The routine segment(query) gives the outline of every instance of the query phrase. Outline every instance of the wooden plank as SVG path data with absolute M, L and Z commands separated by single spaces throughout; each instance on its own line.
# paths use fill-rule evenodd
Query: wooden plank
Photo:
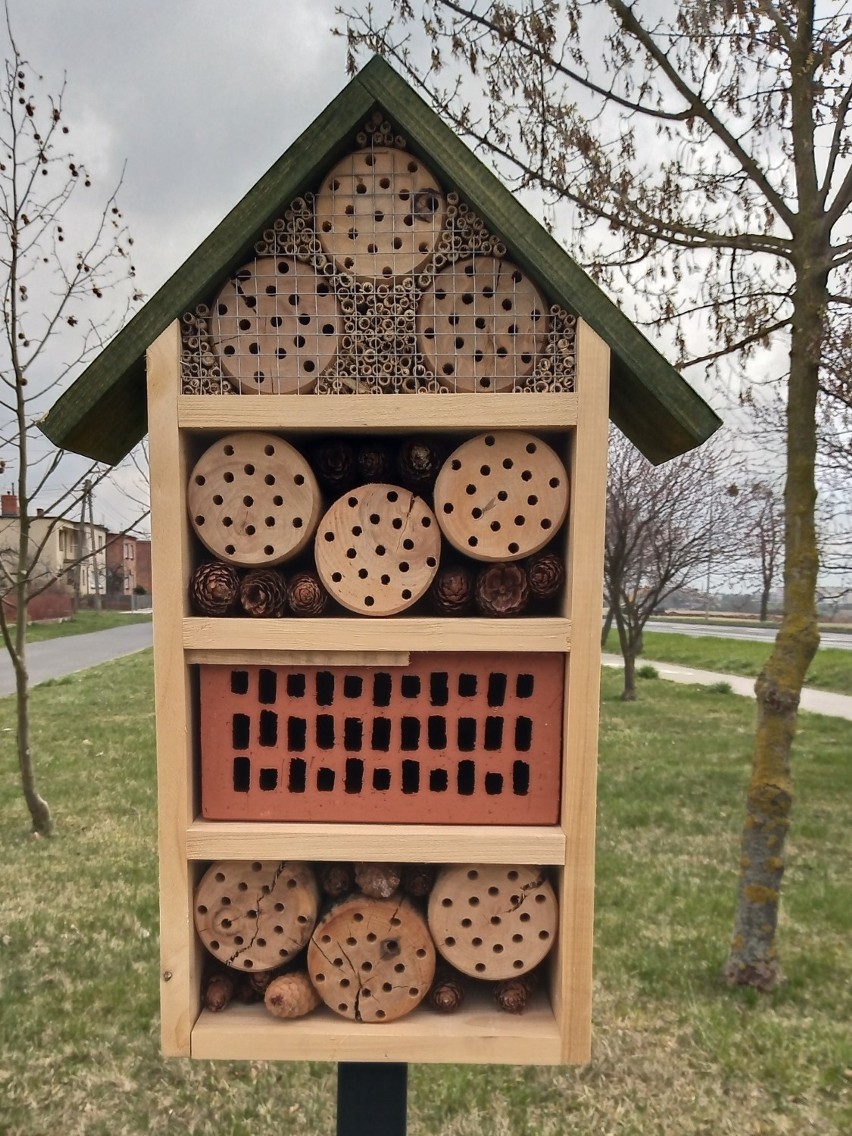
M 191 719 L 191 694 L 188 670 L 183 659 L 181 630 L 186 603 L 182 586 L 191 552 L 182 496 L 174 487 L 186 485 L 187 470 L 178 435 L 175 410 L 179 379 L 180 342 L 177 322 L 160 335 L 148 352 L 149 413 L 152 425 L 150 464 L 152 511 L 152 585 L 158 599 L 153 617 L 158 788 L 158 818 L 160 869 L 161 1013 L 162 1047 L 166 1055 L 189 1056 L 190 1031 L 199 1008 L 200 976 L 197 969 L 197 949 L 189 915 L 191 910 L 192 868 L 187 863 L 184 833 L 195 812 L 191 793 L 192 743 L 187 724 Z
M 597 748 L 600 686 L 600 621 L 606 496 L 609 350 L 603 340 L 583 321 L 578 328 L 578 366 L 579 420 L 572 452 L 572 483 L 574 494 L 569 523 L 569 549 L 568 600 L 573 619 L 572 651 L 567 663 L 564 733 L 565 757 L 562 800 L 562 826 L 566 836 L 566 856 L 561 898 L 560 963 L 555 969 L 553 995 L 556 1014 L 565 1024 L 563 1059 L 570 1064 L 589 1060 L 590 1054 Z
M 222 1014 L 202 1013 L 192 1034 L 192 1056 L 197 1058 L 264 1060 L 390 1061 L 451 1063 L 556 1064 L 560 1061 L 559 1027 L 544 994 L 539 994 L 523 1016 L 497 1012 L 486 990 L 470 993 L 464 1007 L 453 1015 L 439 1015 L 422 1006 L 398 1021 L 378 1025 L 350 1021 L 323 1007 L 304 1018 L 293 1021 L 276 1021 L 260 1006 L 231 1006 Z
M 335 651 L 350 650 L 354 652 L 455 651 L 488 652 L 500 651 L 559 652 L 570 650 L 572 634 L 570 619 L 535 617 L 500 620 L 476 617 L 458 619 L 430 617 L 395 617 L 387 620 L 353 617 L 278 619 L 274 620 L 190 617 L 183 620 L 183 644 L 197 662 L 197 652 L 228 650 L 260 655 L 272 651 Z
M 372 434 L 400 432 L 407 430 L 476 431 L 507 429 L 553 430 L 573 426 L 576 421 L 577 396 L 572 393 L 516 394 L 422 394 L 415 397 L 362 395 L 273 395 L 258 397 L 184 395 L 177 400 L 180 427 L 197 430 L 269 430 L 285 432 L 306 431 L 345 433 L 368 431 Z
M 231 649 L 226 647 L 221 649 L 189 650 L 185 652 L 186 661 L 193 664 L 238 665 L 256 665 L 260 660 L 265 665 L 296 666 L 363 666 L 406 667 L 410 661 L 410 652 L 402 651 L 365 651 L 357 652 L 342 650 L 332 651 L 324 650 L 312 651 L 272 650 L 264 651 L 261 660 L 256 649 Z
M 249 822 L 216 822 L 197 819 L 186 830 L 186 850 L 189 858 L 202 861 L 222 859 L 385 860 L 414 863 L 453 863 L 457 862 L 563 864 L 565 852 L 565 838 L 560 826 L 485 826 L 346 824 L 260 824 Z

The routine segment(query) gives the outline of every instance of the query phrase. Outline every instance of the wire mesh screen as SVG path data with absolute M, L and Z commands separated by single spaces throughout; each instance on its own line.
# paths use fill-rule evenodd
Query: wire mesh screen
M 505 245 L 455 191 L 442 185 L 422 159 L 411 154 L 390 123 L 374 117 L 356 137 L 354 150 L 329 168 L 314 192 L 298 197 L 257 241 L 254 258 L 243 265 L 204 303 L 182 317 L 184 393 L 286 394 L 557 391 L 574 390 L 574 315 L 548 302 L 535 282 L 508 257 Z

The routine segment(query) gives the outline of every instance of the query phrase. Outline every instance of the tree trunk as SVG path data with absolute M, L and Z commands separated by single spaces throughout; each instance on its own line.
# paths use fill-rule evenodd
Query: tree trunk
M 602 629 L 601 640 L 601 648 L 605 649 L 608 636 L 612 626 L 613 618 L 613 609 L 611 605 L 607 610 L 607 611 Z
M 818 560 L 814 515 L 816 495 L 814 470 L 816 446 L 815 413 L 819 356 L 826 291 L 824 279 L 802 284 L 800 277 L 791 332 L 791 363 L 787 407 L 787 467 L 785 491 L 785 532 L 784 615 L 774 648 L 756 683 L 758 721 L 747 801 L 747 813 L 741 844 L 741 868 L 733 938 L 722 976 L 731 985 L 747 985 L 763 990 L 773 990 L 782 979 L 775 943 L 781 883 L 785 867 L 784 848 L 792 804 L 791 753 L 802 685 L 819 640 L 815 600 Z
M 761 594 L 759 620 L 764 623 L 768 621 L 768 615 L 769 593 L 768 589 L 764 588 Z
M 623 650 L 624 672 L 624 684 L 621 699 L 624 701 L 636 701 L 635 655 L 629 647 Z

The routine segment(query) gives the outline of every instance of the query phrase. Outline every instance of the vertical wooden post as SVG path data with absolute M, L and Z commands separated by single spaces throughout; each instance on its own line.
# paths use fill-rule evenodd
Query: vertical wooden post
M 405 1136 L 407 1125 L 407 1065 L 400 1063 L 339 1063 L 338 1069 L 337 1114 L 337 1136 Z

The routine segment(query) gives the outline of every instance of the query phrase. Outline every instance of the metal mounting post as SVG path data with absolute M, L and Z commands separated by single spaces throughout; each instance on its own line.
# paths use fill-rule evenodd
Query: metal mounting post
M 403 1063 L 338 1063 L 337 1115 L 337 1136 L 405 1136 L 407 1125 L 407 1065 Z

